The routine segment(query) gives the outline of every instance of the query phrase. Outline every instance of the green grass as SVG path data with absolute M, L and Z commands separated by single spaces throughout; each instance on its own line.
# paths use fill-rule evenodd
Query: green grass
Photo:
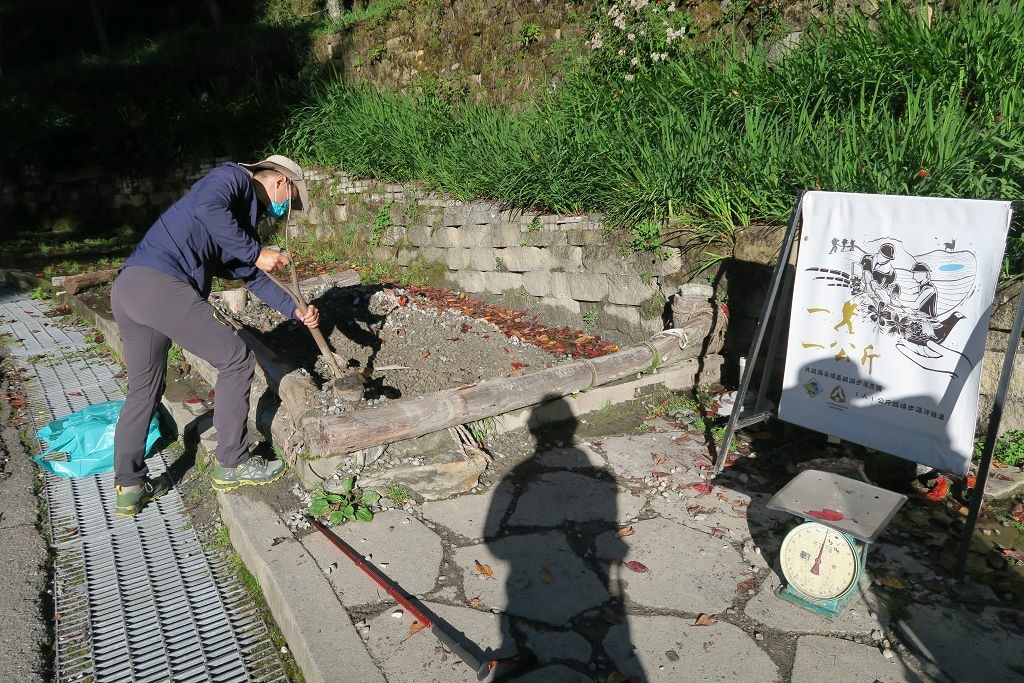
M 1011 518 L 1007 516 L 1000 516 L 996 518 L 999 523 L 1014 529 L 1020 533 L 1024 534 L 1024 523 L 1018 521 Z
M 900 4 L 883 2 L 873 21 L 856 15 L 807 30 L 800 45 L 779 62 L 769 61 L 770 40 L 746 44 L 669 40 L 653 3 L 629 16 L 630 23 L 649 27 L 646 39 L 629 42 L 605 17 L 594 24 L 604 39 L 586 67 L 567 75 L 554 91 L 519 109 L 458 103 L 429 94 L 406 95 L 335 84 L 318 86 L 307 105 L 294 113 L 280 138 L 281 145 L 304 161 L 388 180 L 419 181 L 460 198 L 493 197 L 516 206 L 562 212 L 599 211 L 628 232 L 626 242 L 636 249 L 655 250 L 673 237 L 730 245 L 737 227 L 752 223 L 785 224 L 798 189 L 1006 199 L 1020 198 L 1024 184 L 1024 126 L 1020 126 L 1024 95 L 1024 15 L 1013 2 L 966 0 L 951 14 L 938 13 L 931 27 Z M 687 18 L 680 12 L 669 21 L 673 31 L 685 26 Z
M 385 489 L 385 494 L 394 504 L 399 506 L 405 503 L 409 498 L 409 493 L 404 487 L 397 485 L 390 485 Z
M 1024 465 L 1024 431 L 1020 430 L 1008 430 L 1000 436 L 996 442 L 993 453 L 993 457 L 1008 466 L 1013 467 Z

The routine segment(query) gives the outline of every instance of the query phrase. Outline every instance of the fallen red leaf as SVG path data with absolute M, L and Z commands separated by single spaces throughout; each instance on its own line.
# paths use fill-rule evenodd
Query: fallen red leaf
M 487 564 L 483 564 L 476 560 L 474 560 L 475 565 L 475 569 L 478 575 L 488 578 L 493 578 L 494 573 L 491 567 Z
M 935 501 L 942 500 L 948 492 L 949 485 L 948 481 L 944 476 L 940 476 L 933 487 L 925 496 L 928 500 Z
M 1010 518 L 1018 522 L 1024 523 L 1024 503 L 1018 503 L 1011 511 L 1009 514 Z
M 828 508 L 824 508 L 821 510 L 809 510 L 805 511 L 805 515 L 818 519 L 829 521 L 839 521 L 844 519 L 844 515 L 837 511 Z
M 633 561 L 628 561 L 624 563 L 626 567 L 630 570 L 637 573 L 646 573 L 650 571 L 645 565 L 638 561 Z
M 712 490 L 712 485 L 704 483 L 700 483 L 698 484 L 694 484 L 691 488 L 703 495 L 709 495 Z
M 424 350 L 422 353 L 422 356 L 424 359 L 428 358 L 431 354 L 432 353 L 428 350 Z
M 425 628 L 425 625 L 418 621 L 419 620 L 414 620 L 410 626 L 408 632 L 408 634 L 410 637 L 414 635 Z
M 1005 548 L 1002 552 L 1005 557 L 1015 561 L 1024 562 L 1024 552 L 1016 549 L 1009 548 Z

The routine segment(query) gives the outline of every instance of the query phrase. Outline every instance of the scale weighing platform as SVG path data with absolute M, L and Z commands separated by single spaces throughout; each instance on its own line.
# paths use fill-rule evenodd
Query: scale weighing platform
M 908 497 L 867 483 L 832 473 L 806 469 L 778 491 L 767 504 L 768 509 L 787 512 L 805 520 L 787 533 L 780 548 L 780 565 L 787 584 L 779 593 L 779 597 L 832 619 L 837 618 L 853 599 L 863 570 L 868 545 L 874 542 Z

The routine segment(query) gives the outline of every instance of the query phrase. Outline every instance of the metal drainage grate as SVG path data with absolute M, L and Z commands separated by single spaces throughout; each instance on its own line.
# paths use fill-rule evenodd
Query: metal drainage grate
M 204 552 L 174 489 L 132 519 L 113 516 L 115 494 L 112 472 L 79 479 L 44 476 L 50 527 L 55 553 L 56 672 L 58 681 L 130 681 L 136 683 L 163 681 L 287 681 L 258 610 L 224 558 Z M 24 369 L 28 407 L 36 427 L 93 403 L 124 398 L 124 389 L 116 375 L 119 368 L 89 350 L 82 331 L 61 329 L 45 318 L 46 309 L 21 293 L 0 289 L 0 330 L 20 340 L 11 350 L 14 357 L 43 356 Z M 147 460 L 154 475 L 167 469 L 162 452 Z

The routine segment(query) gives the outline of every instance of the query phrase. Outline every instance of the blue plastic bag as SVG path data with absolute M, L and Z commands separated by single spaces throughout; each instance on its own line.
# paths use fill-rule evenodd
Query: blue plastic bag
M 114 436 L 117 419 L 123 406 L 124 401 L 111 401 L 103 403 L 91 405 L 47 424 L 36 433 L 37 438 L 47 443 L 47 450 L 33 458 L 36 463 L 54 475 L 66 477 L 83 477 L 113 470 L 114 464 Z M 147 456 L 160 436 L 158 420 L 155 414 L 150 422 L 146 442 Z

